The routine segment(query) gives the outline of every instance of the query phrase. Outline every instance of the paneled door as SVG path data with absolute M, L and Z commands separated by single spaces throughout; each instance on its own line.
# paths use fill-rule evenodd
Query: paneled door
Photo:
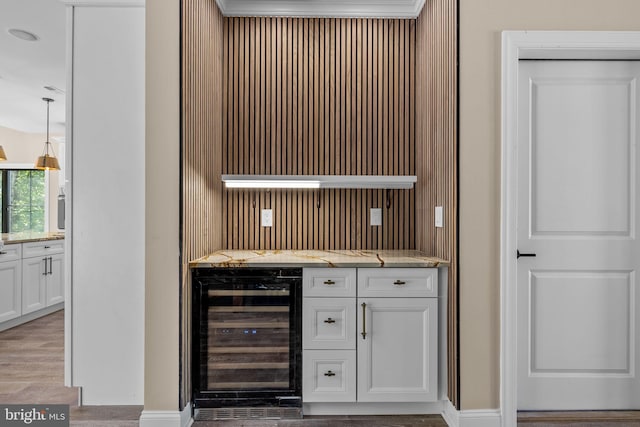
M 518 364 L 518 410 L 537 410 L 639 409 L 640 405 L 638 314 L 640 293 L 637 288 L 637 272 L 640 259 L 637 236 L 638 224 L 638 131 L 640 63 L 629 61 L 520 61 L 518 83 L 518 210 L 517 229 L 519 257 L 517 274 Z

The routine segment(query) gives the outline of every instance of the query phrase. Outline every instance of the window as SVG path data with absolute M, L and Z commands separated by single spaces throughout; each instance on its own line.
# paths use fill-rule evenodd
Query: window
M 1 201 L 0 220 L 2 227 L 2 232 L 45 231 L 45 211 L 46 195 L 45 172 L 40 170 L 5 169 L 0 171 L 0 197 Z

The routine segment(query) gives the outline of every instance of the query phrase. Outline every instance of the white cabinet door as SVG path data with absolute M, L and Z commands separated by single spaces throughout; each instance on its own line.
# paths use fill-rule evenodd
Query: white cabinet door
M 64 254 L 58 254 L 56 255 L 50 255 L 48 263 L 48 274 L 46 278 L 46 292 L 47 306 L 53 305 L 64 301 Z
M 22 315 L 27 314 L 46 307 L 46 269 L 49 261 L 39 257 L 34 258 L 26 258 L 22 260 L 22 273 L 23 277 L 22 290 Z
M 0 262 L 0 322 L 6 321 L 21 316 L 21 261 L 19 260 Z
M 424 402 L 437 400 L 437 298 L 358 298 L 358 339 L 357 343 L 358 379 L 358 402 Z

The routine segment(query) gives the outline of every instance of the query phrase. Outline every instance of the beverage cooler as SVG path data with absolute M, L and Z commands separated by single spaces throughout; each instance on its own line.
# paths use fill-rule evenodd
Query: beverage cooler
M 301 418 L 301 316 L 302 270 L 298 268 L 194 268 L 193 272 L 192 367 L 192 385 L 195 419 L 251 418 Z

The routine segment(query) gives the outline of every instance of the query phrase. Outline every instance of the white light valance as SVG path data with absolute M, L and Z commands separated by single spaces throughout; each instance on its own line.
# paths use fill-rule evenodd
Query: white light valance
M 414 185 L 417 181 L 417 177 L 413 175 L 393 176 L 387 175 L 230 175 L 226 174 L 222 176 L 222 180 L 227 188 L 251 188 L 274 189 L 284 189 L 307 188 L 311 189 L 330 188 L 353 189 L 412 189 Z

